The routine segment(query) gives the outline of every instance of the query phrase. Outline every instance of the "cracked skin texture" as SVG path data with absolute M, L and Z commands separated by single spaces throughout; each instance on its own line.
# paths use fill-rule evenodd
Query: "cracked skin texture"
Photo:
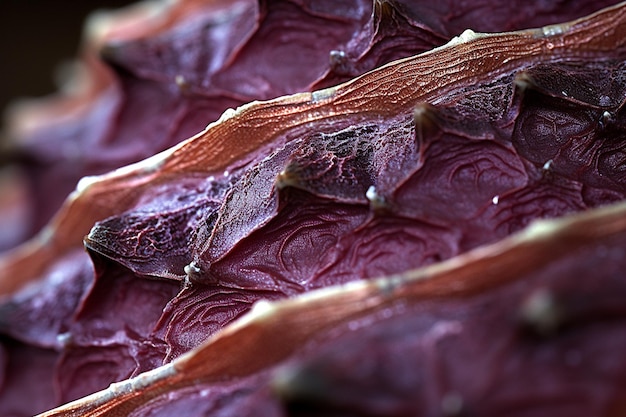
M 612 75 L 623 73 L 619 63 L 609 60 L 602 65 L 581 63 L 528 68 L 524 75 L 538 84 L 524 87 L 510 75 L 503 76 L 497 84 L 489 80 L 491 90 L 505 90 L 501 118 L 492 119 L 477 101 L 475 113 L 468 113 L 472 97 L 484 87 L 479 83 L 457 95 L 452 103 L 429 106 L 422 112 L 343 126 L 332 125 L 324 131 L 302 135 L 280 147 L 263 160 L 217 181 L 231 184 L 227 191 L 184 194 L 187 211 L 204 215 L 186 219 L 185 228 L 191 230 L 184 262 L 179 259 L 181 252 L 174 250 L 170 264 L 164 251 L 157 264 L 144 262 L 143 254 L 153 249 L 150 234 L 175 234 L 180 228 L 178 208 L 158 210 L 158 227 L 139 228 L 156 219 L 153 211 L 143 211 L 143 205 L 95 225 L 86 242 L 94 257 L 104 256 L 128 268 L 126 274 L 169 278 L 183 275 L 181 264 L 194 262 L 201 269 L 168 305 L 158 323 L 156 333 L 144 334 L 147 339 L 165 340 L 167 361 L 197 346 L 207 336 L 243 313 L 255 299 L 274 299 L 325 286 L 393 274 L 444 260 L 484 244 L 493 243 L 524 227 L 533 219 L 556 217 L 622 200 L 626 191 L 617 175 L 609 179 L 590 168 L 604 155 L 602 148 L 586 153 L 588 159 L 565 159 L 572 153 L 568 146 L 581 143 L 580 138 L 623 149 L 622 101 L 626 86 L 620 80 L 608 90 L 615 94 L 612 107 L 599 107 L 539 86 L 543 75 L 566 74 L 568 68 Z M 528 144 L 529 131 L 540 128 L 556 112 L 563 114 L 558 120 L 573 123 L 559 130 L 560 159 L 555 158 L 554 149 L 545 146 L 545 154 Z M 141 242 L 132 238 L 125 247 L 118 234 L 146 237 Z M 379 199 L 375 203 L 365 195 L 373 184 Z M 101 304 L 102 292 L 96 292 L 86 305 Z M 454 104 L 464 100 L 466 107 L 460 115 Z M 210 209 L 206 202 L 220 200 L 220 206 Z M 545 103 L 550 103 L 550 115 L 543 114 Z M 607 124 L 603 113 L 614 115 Z M 521 156 L 532 152 L 533 160 Z M 93 350 L 94 359 L 102 354 Z M 153 282 L 154 286 L 172 284 Z
M 10 133 L 17 164 L 23 169 L 30 184 L 28 204 L 35 208 L 25 228 L 31 237 L 49 221 L 82 176 L 100 174 L 153 155 L 199 132 L 226 110 L 256 100 L 266 100 L 285 95 L 336 85 L 394 60 L 414 55 L 442 45 L 468 28 L 481 32 L 503 32 L 553 24 L 582 17 L 615 1 L 574 0 L 565 3 L 536 1 L 526 2 L 522 6 L 505 3 L 494 5 L 488 1 L 461 2 L 449 0 L 433 4 L 417 1 L 374 2 L 367 0 L 333 1 L 223 1 L 185 0 L 176 3 L 166 12 L 166 19 L 135 18 L 139 23 L 135 25 L 126 24 L 122 16 L 87 39 L 82 55 L 91 79 L 74 87 L 83 93 L 27 108 L 15 117 L 15 126 Z
M 626 234 L 622 233 L 587 244 L 565 255 L 556 253 L 549 262 L 516 280 L 491 284 L 474 293 L 461 291 L 455 295 L 444 294 L 417 302 L 402 298 L 388 307 L 331 328 L 306 345 L 288 361 L 250 375 L 217 383 L 199 383 L 172 391 L 136 408 L 132 415 L 166 416 L 189 411 L 196 415 L 225 415 L 254 416 L 261 410 L 268 416 L 357 416 L 461 415 L 466 416 L 588 416 L 602 409 L 603 415 L 617 416 L 624 411 L 626 364 L 622 352 L 626 339 L 623 329 L 626 312 L 623 305 L 626 283 L 622 277 Z M 551 305 L 542 315 L 528 314 L 529 305 L 545 295 L 549 297 Z M 594 276 L 593 281 L 582 277 Z
M 62 333 L 70 336 L 61 347 L 49 341 L 28 341 L 63 351 L 56 370 L 59 386 L 57 402 L 70 400 L 178 357 L 248 310 L 254 301 L 289 296 L 323 286 L 391 274 L 447 259 L 483 244 L 494 242 L 526 226 L 533 219 L 559 216 L 623 199 L 624 183 L 620 170 L 624 131 L 624 104 L 623 51 L 617 50 L 599 62 L 583 59 L 519 66 L 490 78 L 473 79 L 429 96 L 429 104 L 417 103 L 393 112 L 371 112 L 316 122 L 315 127 L 297 125 L 278 132 L 273 143 L 221 176 L 201 177 L 190 171 L 190 177 L 147 187 L 141 197 L 122 211 L 95 224 L 86 242 L 96 266 L 96 279 L 80 302 L 72 319 L 60 318 Z M 11 337 L 27 341 L 19 326 L 4 325 Z M 180 285 L 191 262 L 199 269 L 189 276 L 191 285 Z M 92 274 L 89 268 L 75 272 L 75 279 L 83 283 Z M 120 316 L 118 311 L 134 311 L 138 299 L 145 299 L 140 313 Z M 78 385 L 73 382 L 87 375 L 90 383 Z M 105 366 L 110 373 L 92 372 Z M 175 157 L 169 163 L 187 165 Z

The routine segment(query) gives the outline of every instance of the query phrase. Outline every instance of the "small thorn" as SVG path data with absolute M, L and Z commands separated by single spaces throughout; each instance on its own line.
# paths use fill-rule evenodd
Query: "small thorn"
M 386 0 L 374 0 L 373 10 L 374 12 L 374 16 L 381 20 L 391 19 L 395 11 L 393 5 L 390 1 Z
M 425 102 L 421 102 L 415 105 L 413 114 L 415 123 L 417 124 L 432 123 L 435 121 L 435 108 L 430 104 Z
M 192 261 L 192 262 L 184 267 L 184 271 L 186 275 L 190 277 L 193 276 L 197 276 L 200 274 L 201 270 L 196 261 Z
M 348 75 L 352 72 L 352 68 L 348 58 L 344 51 L 336 50 L 331 50 L 329 56 L 329 61 L 330 67 L 334 73 L 341 75 Z
M 292 165 L 288 165 L 278 174 L 275 181 L 275 185 L 278 190 L 284 189 L 288 187 L 293 187 L 297 188 L 301 185 L 300 177 L 297 173 L 295 167 Z
M 372 211 L 376 212 L 380 212 L 385 211 L 389 209 L 389 205 L 383 195 L 378 194 L 374 185 L 371 185 L 366 192 L 366 197 L 370 204 Z
M 209 273 L 210 267 L 202 264 L 205 262 L 195 259 L 183 268 L 185 275 L 183 282 L 185 288 L 191 287 L 195 283 L 201 283 L 205 284 L 217 282 Z
M 614 115 L 610 112 L 605 110 L 600 118 L 599 123 L 600 128 L 604 129 L 605 128 L 611 123 L 614 121 Z
M 72 333 L 68 332 L 64 332 L 66 333 L 61 333 L 57 335 L 56 340 L 57 338 L 57 344 L 62 347 L 65 348 L 70 347 L 73 341 L 73 337 Z
M 551 159 L 550 159 L 544 163 L 541 169 L 541 176 L 546 179 L 551 179 L 553 175 L 554 163 L 555 162 Z
M 415 129 L 415 139 L 416 143 L 422 158 L 425 151 L 426 137 L 435 129 L 438 124 L 436 109 L 428 103 L 423 102 L 418 104 L 414 107 L 413 114 Z
M 333 50 L 331 51 L 330 52 L 330 58 L 331 64 L 338 63 L 342 63 L 346 56 L 345 51 Z
M 542 168 L 545 171 L 550 171 L 552 167 L 553 163 L 553 162 L 552 158 L 545 163 L 544 164 Z

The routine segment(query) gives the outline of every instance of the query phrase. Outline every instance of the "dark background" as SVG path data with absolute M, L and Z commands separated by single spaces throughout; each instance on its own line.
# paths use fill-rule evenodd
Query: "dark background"
M 69 61 L 77 55 L 86 17 L 92 11 L 98 9 L 114 9 L 136 2 L 132 0 L 80 0 L 71 2 L 60 0 L 0 0 L 0 114 L 3 114 L 7 104 L 12 100 L 21 97 L 37 97 L 49 94 L 57 90 L 54 78 L 54 73 L 59 64 Z M 0 131 L 5 121 L 0 121 Z

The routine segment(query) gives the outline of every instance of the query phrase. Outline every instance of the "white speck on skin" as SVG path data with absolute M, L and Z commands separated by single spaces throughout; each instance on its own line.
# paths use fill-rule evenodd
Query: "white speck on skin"
M 372 185 L 367 190 L 365 195 L 370 204 L 370 207 L 375 210 L 384 209 L 387 205 L 384 197 L 379 194 L 378 193 L 374 185 Z
M 497 195 L 492 198 L 492 202 L 494 205 L 498 205 L 499 201 L 499 195 Z
M 68 346 L 72 339 L 72 337 L 71 333 L 67 332 L 66 333 L 62 333 L 57 335 L 56 339 L 59 346 Z
M 311 102 L 313 103 L 317 103 L 331 99 L 334 97 L 336 91 L 336 87 L 330 87 L 321 90 L 317 90 L 312 92 L 311 95 Z
M 200 273 L 201 272 L 199 267 L 196 263 L 195 261 L 194 261 L 184 267 L 184 271 L 187 277 L 191 275 L 196 275 Z
M 544 163 L 542 170 L 546 171 L 550 170 L 553 163 L 553 160 L 551 159 Z
M 545 26 L 542 28 L 542 32 L 544 36 L 553 36 L 560 35 L 564 33 L 564 29 L 563 25 L 557 25 L 551 25 Z
M 366 192 L 366 198 L 371 202 L 379 198 L 378 194 L 377 194 L 375 186 L 371 185 Z

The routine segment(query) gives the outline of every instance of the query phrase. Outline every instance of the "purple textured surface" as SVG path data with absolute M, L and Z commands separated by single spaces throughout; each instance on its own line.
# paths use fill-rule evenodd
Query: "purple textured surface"
M 9 366 L 1 393 L 29 408 L 28 388 L 35 380 L 56 381 L 56 395 L 47 390 L 40 398 L 46 407 L 83 396 L 117 381 L 164 364 L 195 347 L 248 310 L 258 299 L 277 299 L 334 284 L 392 274 L 447 259 L 520 230 L 533 219 L 555 217 L 625 199 L 626 179 L 623 172 L 626 128 L 626 81 L 623 50 L 599 62 L 578 60 L 531 67 L 493 79 L 481 79 L 434 98 L 430 104 L 416 103 L 416 111 L 385 117 L 371 113 L 281 133 L 264 152 L 250 156 L 250 162 L 216 179 L 194 176 L 154 187 L 131 209 L 97 223 L 85 241 L 95 265 L 95 279 L 87 254 L 78 251 L 50 266 L 39 287 L 20 294 L 0 306 L 2 334 L 47 350 L 29 347 L 46 365 L 14 379 Z M 476 3 L 470 11 L 441 2 L 430 5 L 376 2 L 376 14 L 366 2 L 282 2 L 236 2 L 222 20 L 198 14 L 194 21 L 151 39 L 108 45 L 101 51 L 116 79 L 92 104 L 86 117 L 56 125 L 20 142 L 21 164 L 30 174 L 38 213 L 33 228 L 43 225 L 81 176 L 103 172 L 150 155 L 198 132 L 225 110 L 245 102 L 335 84 L 387 62 L 438 46 L 467 27 L 483 31 L 501 31 L 569 20 L 601 6 L 595 1 L 545 7 L 541 1 L 518 8 L 507 6 L 500 14 Z M 425 306 L 434 309 L 422 319 L 400 314 L 390 324 L 368 330 L 373 352 L 392 363 L 394 354 L 422 349 L 423 339 L 401 341 L 397 334 L 405 326 L 427 334 L 436 314 L 467 322 L 449 327 L 465 346 L 444 360 L 458 361 L 488 346 L 496 326 L 476 329 L 508 306 L 501 300 L 521 298 L 518 288 L 465 303 Z M 599 363 L 596 379 L 610 383 L 623 380 L 623 364 L 610 354 L 623 339 L 602 340 L 601 325 L 618 326 L 619 322 L 586 327 L 570 341 L 584 352 L 596 351 L 616 367 L 612 370 Z M 424 409 L 435 410 L 442 397 L 466 384 L 462 403 L 474 408 L 488 392 L 469 382 L 474 368 L 468 367 L 433 394 L 423 394 Z M 397 387 L 361 387 L 378 392 L 367 405 L 382 411 L 415 410 L 405 403 L 412 394 L 410 377 Z M 542 359 L 523 355 L 565 355 L 568 344 L 546 344 L 531 338 L 528 352 L 516 345 L 509 371 L 542 366 Z M 309 361 L 324 378 L 360 382 L 357 374 L 332 375 L 333 369 L 344 370 L 349 365 L 330 346 Z M 263 402 L 268 413 L 279 408 L 268 397 L 270 389 L 250 394 L 260 383 L 254 379 L 223 392 L 248 398 L 231 405 L 253 411 Z M 345 396 L 346 405 L 331 396 L 345 385 L 321 393 L 320 413 L 345 408 L 365 412 L 364 404 Z M 504 391 L 484 413 L 496 415 L 521 400 Z M 600 294 L 588 307 L 603 314 L 614 306 L 613 298 Z M 310 393 L 288 399 L 289 412 L 300 413 Z M 471 366 L 502 366 L 496 352 Z M 348 336 L 342 348 L 359 358 L 360 345 Z M 605 263 L 597 256 L 611 284 L 615 284 L 615 263 Z M 7 363 L 29 362 L 10 349 L 4 349 Z M 550 380 L 536 389 L 549 394 L 557 382 Z M 607 404 L 600 383 L 594 404 Z M 484 11 L 499 17 L 480 27 Z M 554 413 L 582 412 L 588 409 L 562 407 Z M 411 369 L 423 369 L 419 358 L 411 362 Z M 580 383 L 586 389 L 596 382 L 593 377 Z M 218 402 L 202 412 L 228 407 Z M 577 256 L 564 261 L 571 272 Z M 41 411 L 38 403 L 22 414 Z M 178 407 L 178 399 L 161 405 Z

